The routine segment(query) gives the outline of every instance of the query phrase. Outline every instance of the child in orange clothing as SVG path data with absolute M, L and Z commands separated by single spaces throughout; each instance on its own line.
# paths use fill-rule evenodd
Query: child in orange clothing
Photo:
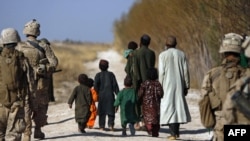
M 88 87 L 90 88 L 92 97 L 92 102 L 90 106 L 90 108 L 91 114 L 87 123 L 87 127 L 90 129 L 94 127 L 95 120 L 97 115 L 97 109 L 95 103 L 96 102 L 98 101 L 98 97 L 97 93 L 94 88 L 93 86 L 94 84 L 94 80 L 91 78 L 89 78 L 88 81 Z

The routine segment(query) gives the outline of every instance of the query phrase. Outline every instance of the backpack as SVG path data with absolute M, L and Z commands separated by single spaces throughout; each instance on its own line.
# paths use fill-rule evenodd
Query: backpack
M 207 95 L 205 95 L 203 99 L 200 100 L 198 104 L 200 112 L 200 117 L 202 125 L 207 128 L 213 128 L 216 122 L 214 112 L 216 110 L 221 110 L 222 106 L 223 103 L 226 97 L 227 91 L 233 83 L 228 85 L 225 81 L 229 81 L 229 78 L 231 81 L 235 81 L 239 79 L 245 72 L 245 71 L 242 67 L 238 66 L 233 69 L 229 71 L 225 67 L 221 66 L 216 68 L 215 68 L 208 73 L 210 84 L 212 84 L 216 82 L 216 85 L 219 85 L 216 87 L 216 91 L 211 85 L 210 91 Z M 231 72 L 229 73 L 226 72 Z
M 212 110 L 209 97 L 208 95 L 205 95 L 205 97 L 199 101 L 198 105 L 199 105 L 200 114 L 201 120 L 202 125 L 206 128 L 213 128 L 215 124 L 215 116 Z
M 0 67 L 1 65 L 0 72 L 0 76 L 1 80 L 0 91 L 1 89 L 0 96 L 1 100 L 0 101 L 1 103 L 8 107 L 12 105 L 13 102 L 23 99 L 24 97 L 25 96 L 21 95 L 23 89 L 27 84 L 25 72 L 23 68 L 24 68 L 22 61 L 24 60 L 24 57 L 22 53 L 16 50 L 13 51 L 15 52 L 11 54 L 13 55 L 8 54 L 8 49 L 4 48 L 1 54 L 0 59 Z M 15 93 L 16 95 L 12 94 Z

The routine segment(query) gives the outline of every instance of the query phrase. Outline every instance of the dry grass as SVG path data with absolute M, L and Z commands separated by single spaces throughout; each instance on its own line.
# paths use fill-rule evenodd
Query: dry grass
M 69 82 L 76 81 L 77 77 L 80 73 L 84 73 L 85 69 L 83 64 L 86 62 L 96 59 L 97 53 L 98 52 L 104 50 L 106 50 L 111 47 L 111 45 L 103 44 L 68 44 L 56 43 L 52 43 L 52 50 L 53 48 L 55 54 L 58 58 L 59 62 L 57 69 L 62 69 L 62 71 L 54 74 L 54 87 L 59 87 L 62 82 Z

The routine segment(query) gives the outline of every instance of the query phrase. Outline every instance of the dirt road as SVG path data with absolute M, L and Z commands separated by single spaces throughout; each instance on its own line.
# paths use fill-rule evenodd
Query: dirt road
M 46 134 L 46 140 L 61 141 L 67 141 L 71 140 L 78 141 L 100 141 L 98 140 L 107 141 L 142 141 L 150 141 L 167 140 L 166 136 L 170 136 L 168 127 L 166 126 L 161 127 L 159 136 L 158 138 L 148 137 L 146 131 L 137 131 L 135 136 L 130 136 L 129 131 L 127 131 L 128 135 L 127 137 L 121 137 L 121 130 L 119 110 L 116 114 L 115 125 L 115 131 L 102 131 L 98 130 L 98 116 L 95 123 L 94 129 L 86 129 L 87 134 L 82 134 L 78 132 L 77 124 L 75 123 L 74 114 L 74 109 L 69 109 L 66 103 L 67 99 L 65 99 L 65 103 L 50 104 L 48 114 L 49 115 L 48 120 L 49 124 L 42 129 Z M 187 141 L 205 141 L 210 139 L 213 133 L 203 128 L 200 122 L 199 111 L 197 106 L 199 97 L 199 90 L 191 89 L 188 94 L 186 98 L 188 103 L 191 114 L 192 120 L 190 123 L 180 125 L 180 140 Z M 98 67 L 99 59 L 105 59 L 109 60 L 110 64 L 110 68 L 109 70 L 114 72 L 119 83 L 120 89 L 123 88 L 123 79 L 125 75 L 124 70 L 124 65 L 122 62 L 122 56 L 113 50 L 109 50 L 104 52 L 100 52 L 96 61 L 84 63 L 89 67 L 88 74 L 91 78 L 99 71 Z M 62 97 L 67 98 L 70 94 L 72 90 L 76 83 L 65 83 L 65 87 L 55 90 L 57 98 Z

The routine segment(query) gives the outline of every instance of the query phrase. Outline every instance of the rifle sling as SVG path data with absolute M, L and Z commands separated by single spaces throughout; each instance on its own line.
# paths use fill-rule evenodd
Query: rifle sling
M 27 42 L 28 42 L 33 46 L 44 54 L 45 54 L 45 50 L 38 44 L 34 42 L 28 40 Z

